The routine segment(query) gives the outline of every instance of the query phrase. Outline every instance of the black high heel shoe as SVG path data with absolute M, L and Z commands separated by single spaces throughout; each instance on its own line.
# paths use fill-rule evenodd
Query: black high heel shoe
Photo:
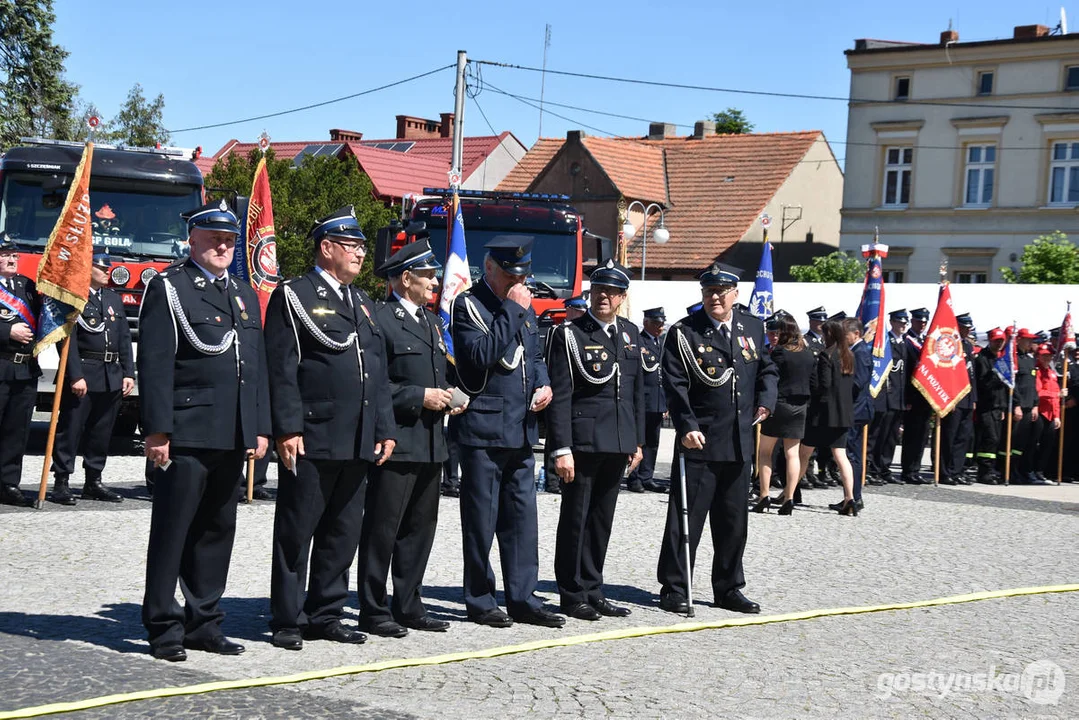
M 764 513 L 771 505 L 771 499 L 769 495 L 765 494 L 757 502 L 752 509 L 752 512 L 757 513 Z
M 839 515 L 852 516 L 857 516 L 858 512 L 857 506 L 854 500 L 844 500 L 838 511 Z
M 792 515 L 794 504 L 793 500 L 786 500 L 781 506 L 778 511 L 778 515 Z

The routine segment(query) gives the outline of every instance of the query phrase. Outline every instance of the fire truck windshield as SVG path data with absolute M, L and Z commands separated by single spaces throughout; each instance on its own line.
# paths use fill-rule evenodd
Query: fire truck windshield
M 138 182 L 94 176 L 91 180 L 90 193 L 94 248 L 105 249 L 117 256 L 147 257 L 171 260 L 188 254 L 186 224 L 180 219 L 180 213 L 201 205 L 201 188 L 196 186 Z M 66 198 L 68 184 L 54 189 L 48 184 L 55 176 L 10 171 L 3 176 L 3 193 L 0 202 L 0 229 L 6 230 L 17 243 L 28 248 L 44 248 Z
M 483 271 L 483 260 L 487 251 L 484 246 L 495 237 L 507 235 L 532 238 L 532 274 L 536 281 L 545 283 L 556 290 L 570 291 L 574 286 L 578 270 L 576 238 L 575 233 L 567 233 L 526 231 L 522 229 L 510 231 L 472 228 L 465 231 L 468 261 L 473 282 L 479 279 Z M 430 228 L 430 240 L 432 249 L 440 263 L 445 265 L 446 241 L 444 228 Z

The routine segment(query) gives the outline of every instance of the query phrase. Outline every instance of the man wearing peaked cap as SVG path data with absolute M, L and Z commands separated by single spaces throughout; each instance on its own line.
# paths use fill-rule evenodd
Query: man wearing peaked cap
M 611 604 L 603 592 L 603 569 L 621 481 L 628 464 L 631 470 L 640 462 L 644 435 L 643 379 L 638 328 L 616 314 L 625 299 L 630 280 L 627 268 L 611 260 L 591 273 L 590 308 L 589 313 L 554 329 L 549 369 L 553 399 L 548 409 L 547 444 L 563 486 L 555 556 L 555 574 L 563 612 L 572 617 L 593 622 L 604 616 L 621 617 L 630 614 L 628 609 Z
M 741 594 L 745 581 L 742 564 L 748 518 L 749 473 L 754 450 L 753 423 L 768 418 L 777 398 L 777 370 L 766 351 L 763 322 L 736 308 L 740 270 L 717 262 L 699 275 L 703 308 L 678 322 L 667 333 L 662 359 L 663 380 L 670 413 L 685 460 L 685 496 L 672 492 L 657 570 L 661 591 L 661 608 L 675 613 L 688 610 L 687 591 L 691 568 L 685 566 L 680 527 L 683 504 L 688 508 L 691 558 L 695 552 L 709 515 L 714 552 L 711 577 L 715 604 L 736 612 L 757 613 L 761 607 Z
M 974 368 L 977 398 L 976 407 L 976 442 L 977 482 L 991 485 L 1001 483 L 1001 477 L 996 468 L 998 449 L 1001 441 L 1005 418 L 1009 403 L 1007 386 L 994 370 L 994 363 L 1002 351 L 1005 343 L 1005 332 L 998 327 L 988 331 L 988 343 L 977 355 Z
M 0 503 L 27 508 L 34 503 L 19 490 L 23 463 L 37 391 L 38 377 L 42 374 L 33 355 L 35 328 L 40 308 L 40 300 L 33 280 L 18 273 L 18 247 L 6 232 L 0 231 L 0 437 L 4 438 L 0 445 Z
M 67 342 L 71 343 L 68 357 L 58 425 L 53 454 L 55 481 L 52 500 L 60 504 L 75 505 L 75 499 L 70 492 L 68 478 L 74 470 L 76 452 L 83 437 L 85 482 L 81 497 L 110 502 L 122 502 L 122 496 L 104 486 L 102 480 L 109 442 L 122 399 L 135 388 L 135 376 L 131 337 L 123 304 L 119 295 L 108 287 L 110 256 L 103 252 L 94 254 L 92 263 L 90 292 L 85 306 Z
M 266 330 L 274 438 L 281 461 L 274 524 L 271 584 L 271 624 L 273 646 L 288 650 L 301 650 L 304 640 L 322 640 L 357 645 L 367 639 L 363 633 L 345 626 L 342 618 L 349 591 L 349 571 L 360 541 L 368 479 L 372 469 L 389 461 L 396 451 L 396 430 L 382 334 L 371 299 L 352 283 L 361 271 L 366 254 L 365 239 L 349 205 L 317 221 L 309 234 L 314 246 L 315 269 L 277 286 L 267 306 Z
M 404 245 L 383 264 L 380 270 L 389 279 L 392 295 L 376 309 L 386 362 L 397 442 L 392 459 L 370 472 L 359 550 L 360 629 L 379 636 L 402 637 L 410 630 L 445 631 L 450 623 L 429 617 L 421 596 L 421 588 L 436 530 L 440 492 L 440 473 L 448 455 L 444 418 L 461 413 L 467 405 L 454 402 L 440 318 L 427 308 L 436 300 L 438 264 L 426 238 Z M 393 575 L 392 607 L 387 592 L 387 577 Z
M 1034 354 L 1034 342 L 1038 334 L 1025 327 L 1018 330 L 1016 345 L 1017 367 L 1014 390 L 1014 397 L 1010 477 L 1009 482 L 1017 484 L 1030 484 L 1035 480 L 1034 473 L 1037 469 L 1035 453 L 1037 439 L 1035 431 L 1040 415 L 1038 407 L 1038 396 L 1036 388 L 1036 362 Z
M 809 324 L 809 329 L 804 335 L 807 343 L 814 352 L 817 353 L 824 349 L 824 344 L 822 332 L 823 323 L 828 319 L 828 314 L 826 310 L 822 305 L 816 308 L 807 312 Z
M 459 387 L 471 397 L 469 410 L 456 419 L 462 466 L 460 504 L 463 540 L 465 604 L 470 621 L 494 627 L 509 627 L 514 621 L 560 628 L 566 619 L 544 609 L 542 599 L 534 593 L 538 582 L 538 525 L 532 445 L 538 441 L 537 414 L 549 405 L 552 395 L 531 295 L 524 282 L 531 266 L 531 236 L 501 235 L 487 243 L 483 278 L 454 299 L 451 325 Z M 490 562 L 491 545 L 497 533 L 508 615 L 498 607 L 494 572 Z
M 925 448 L 929 435 L 929 424 L 933 413 L 931 408 L 918 389 L 909 382 L 920 359 L 923 343 L 925 339 L 925 328 L 931 314 L 927 308 L 917 308 L 909 312 L 910 328 L 905 334 L 907 363 L 906 368 L 907 387 L 903 388 L 905 408 L 902 422 L 903 428 L 901 458 L 901 480 L 908 484 L 925 484 L 926 480 L 921 476 L 921 466 Z
M 644 375 L 645 444 L 642 448 L 643 459 L 627 478 L 628 489 L 635 492 L 650 491 L 664 493 L 668 491 L 667 487 L 656 480 L 654 474 L 658 453 L 663 417 L 667 410 L 665 393 L 662 388 L 660 362 L 662 354 L 662 337 L 666 320 L 664 309 L 659 307 L 643 311 L 643 329 L 640 335 L 642 367 Z
M 973 321 L 968 312 L 956 315 L 957 326 L 960 336 L 971 389 L 959 402 L 948 415 L 941 419 L 941 460 L 940 483 L 954 485 L 972 484 L 964 475 L 968 458 L 973 460 L 974 420 L 973 415 L 977 400 L 977 380 L 975 374 L 975 357 L 971 334 Z
M 847 319 L 848 315 L 843 311 L 841 310 L 827 317 L 828 321 L 842 322 L 843 320 Z
M 142 301 L 137 369 L 145 452 L 152 465 L 154 500 L 150 526 L 142 616 L 154 657 L 172 662 L 186 659 L 185 647 L 226 655 L 239 655 L 245 648 L 225 638 L 220 627 L 224 614 L 218 606 L 226 584 L 236 524 L 237 480 L 246 454 L 263 457 L 271 430 L 265 351 L 258 298 L 249 283 L 238 283 L 228 275 L 240 227 L 236 217 L 223 201 L 208 204 L 181 215 L 188 223 L 190 257 L 150 279 Z M 174 598 L 178 579 L 187 607 L 182 610 Z
M 905 406 L 905 394 L 907 382 L 907 366 L 917 362 L 917 358 L 910 358 L 904 335 L 910 315 L 904 308 L 889 312 L 890 328 L 886 336 L 891 347 L 891 368 L 879 393 L 873 400 L 874 412 L 869 424 L 867 448 L 867 484 L 899 483 L 899 479 L 893 476 L 890 467 L 894 457 L 894 451 L 900 440 L 900 426 Z

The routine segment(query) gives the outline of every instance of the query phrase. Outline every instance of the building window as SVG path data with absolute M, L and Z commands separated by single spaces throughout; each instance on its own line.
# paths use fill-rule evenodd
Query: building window
M 885 267 L 882 271 L 883 280 L 886 285 L 896 283 L 904 283 L 905 271 L 901 269 L 886 269 Z
M 977 95 L 991 95 L 993 92 L 994 76 L 994 72 L 988 71 L 978 73 L 977 86 Z
M 1052 144 L 1051 155 L 1049 191 L 1049 204 L 1079 204 L 1079 142 L 1056 142 Z
M 988 271 L 974 270 L 955 270 L 952 274 L 952 282 L 959 284 L 983 284 L 988 283 Z
M 885 169 L 883 187 L 883 205 L 903 207 L 908 206 L 910 195 L 913 149 L 909 147 L 891 147 L 886 149 L 885 158 Z
M 908 76 L 895 77 L 894 92 L 894 100 L 899 101 L 904 101 L 909 99 L 911 86 L 911 78 Z
M 976 207 L 988 207 L 992 202 L 995 177 L 995 163 L 996 145 L 969 145 L 966 149 L 966 163 L 964 205 Z
M 1079 66 L 1070 66 L 1065 69 L 1065 90 L 1079 90 Z

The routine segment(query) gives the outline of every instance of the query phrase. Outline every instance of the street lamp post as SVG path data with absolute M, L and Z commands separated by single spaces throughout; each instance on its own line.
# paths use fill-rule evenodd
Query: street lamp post
M 658 210 L 660 215 L 659 226 L 653 230 L 652 237 L 657 244 L 665 244 L 670 238 L 670 234 L 665 226 L 664 217 L 664 210 L 662 206 L 656 203 L 651 203 L 646 206 L 640 200 L 634 200 L 626 209 L 626 220 L 623 226 L 623 235 L 626 243 L 635 236 L 636 228 L 629 220 L 629 213 L 636 206 L 640 206 L 643 214 L 642 229 L 642 255 L 641 280 L 645 280 L 648 227 L 648 216 L 652 213 L 653 209 Z

